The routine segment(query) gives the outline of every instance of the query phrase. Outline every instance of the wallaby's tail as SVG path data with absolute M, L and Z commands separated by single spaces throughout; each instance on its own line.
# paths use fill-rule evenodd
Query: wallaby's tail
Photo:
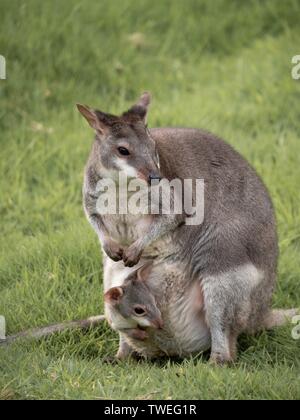
M 292 319 L 292 318 L 300 313 L 300 309 L 290 309 L 288 310 L 280 309 L 278 310 L 271 310 L 264 320 L 262 326 L 263 329 L 270 329 L 288 324 Z
M 7 345 L 12 343 L 20 339 L 38 339 L 52 335 L 52 334 L 69 330 L 82 329 L 82 330 L 97 326 L 102 323 L 106 319 L 104 315 L 96 316 L 84 320 L 67 322 L 65 323 L 48 326 L 47 327 L 34 329 L 22 332 L 12 336 L 8 336 L 5 340 L 0 340 L 0 345 Z

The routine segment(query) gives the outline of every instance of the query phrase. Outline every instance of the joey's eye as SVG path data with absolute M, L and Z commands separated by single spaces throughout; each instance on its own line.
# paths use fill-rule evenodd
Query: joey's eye
M 146 314 L 146 310 L 141 306 L 138 305 L 134 307 L 134 313 L 138 316 L 142 316 Z
M 122 156 L 126 156 L 130 155 L 130 153 L 128 149 L 124 147 L 120 147 L 119 146 L 118 151 Z

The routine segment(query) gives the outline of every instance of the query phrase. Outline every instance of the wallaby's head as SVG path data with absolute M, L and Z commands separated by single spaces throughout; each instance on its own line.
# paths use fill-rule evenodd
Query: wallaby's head
M 154 140 L 151 137 L 146 125 L 147 113 L 151 98 L 149 93 L 144 93 L 136 104 L 120 116 L 111 115 L 98 110 L 95 110 L 83 105 L 77 105 L 79 111 L 84 116 L 96 133 L 96 141 L 100 152 L 99 157 L 101 166 L 109 173 L 124 171 L 129 178 L 140 178 L 150 183 L 152 180 L 161 178 L 159 167 L 159 159 Z
M 104 297 L 106 303 L 110 305 L 113 310 L 118 312 L 123 318 L 133 320 L 141 327 L 150 327 L 159 329 L 163 327 L 163 323 L 160 310 L 158 308 L 153 294 L 147 285 L 147 280 L 151 267 L 146 265 L 135 272 L 128 277 L 122 286 L 118 287 L 114 287 L 107 291 Z

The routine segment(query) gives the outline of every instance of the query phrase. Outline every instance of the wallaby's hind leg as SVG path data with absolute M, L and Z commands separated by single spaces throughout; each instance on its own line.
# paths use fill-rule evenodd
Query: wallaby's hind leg
M 264 277 L 262 273 L 251 264 L 247 264 L 226 272 L 211 276 L 205 277 L 202 281 L 202 287 L 204 299 L 207 323 L 210 329 L 212 346 L 211 349 L 211 362 L 221 364 L 235 361 L 237 350 L 237 339 L 239 334 L 247 328 L 252 309 L 251 300 L 253 290 L 260 284 Z
M 230 353 L 230 357 L 231 361 L 232 361 L 236 360 L 237 356 L 237 343 L 238 335 L 236 332 L 232 332 L 230 335 L 229 342 Z
M 212 344 L 210 362 L 221 365 L 226 363 L 230 363 L 235 361 L 237 356 L 237 342 L 238 334 L 234 332 L 230 332 L 230 328 L 222 327 L 222 324 L 216 320 L 211 322 L 211 327 Z
M 212 346 L 210 360 L 210 362 L 221 365 L 227 363 L 233 362 L 234 360 L 232 357 L 228 331 L 221 326 L 214 322 L 211 322 L 210 327 L 211 325 Z

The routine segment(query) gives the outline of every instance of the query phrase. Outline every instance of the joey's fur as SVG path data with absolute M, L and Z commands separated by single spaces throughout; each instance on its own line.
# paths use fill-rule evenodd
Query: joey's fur
M 122 335 L 123 343 L 127 343 L 127 347 L 133 349 L 137 353 L 148 358 L 163 356 L 186 356 L 208 350 L 211 344 L 211 336 L 205 317 L 203 286 L 199 281 L 191 285 L 188 279 L 184 278 L 181 268 L 176 264 L 164 263 L 164 269 L 155 263 L 151 265 L 146 265 L 130 275 L 120 287 L 111 289 L 106 293 L 105 298 L 108 308 L 108 319 L 112 327 Z M 297 310 L 273 310 L 259 327 L 269 329 L 284 324 L 296 314 Z M 246 325 L 250 315 L 246 303 L 241 300 L 236 322 L 242 324 L 240 328 Z M 228 360 L 234 360 L 236 353 L 236 334 L 234 330 L 228 338 L 229 353 Z M 243 267 L 241 274 L 248 270 L 249 277 L 256 278 L 256 273 L 253 267 Z M 136 317 L 134 311 L 137 306 L 145 308 L 144 312 L 141 317 Z M 240 275 L 237 270 L 233 275 Z M 123 357 L 121 352 L 118 357 Z M 154 323 L 153 320 L 160 320 Z M 252 328 L 250 332 L 255 332 Z M 216 356 L 215 361 L 219 361 Z
M 179 305 L 183 296 L 186 320 L 179 319 L 176 328 L 181 328 L 190 322 L 194 326 L 194 313 L 189 312 L 189 294 L 201 284 L 203 300 L 202 316 L 199 326 L 207 325 L 211 339 L 211 359 L 221 363 L 234 359 L 237 337 L 242 331 L 256 330 L 263 325 L 270 313 L 270 305 L 275 285 L 278 252 L 275 217 L 270 197 L 263 183 L 252 167 L 229 145 L 212 134 L 197 129 L 183 128 L 158 128 L 147 130 L 145 123 L 150 97 L 145 93 L 134 106 L 120 117 L 113 116 L 78 105 L 79 110 L 95 131 L 96 136 L 86 168 L 83 195 L 86 215 L 97 233 L 105 253 L 104 264 L 104 287 L 107 292 L 112 286 L 121 286 L 129 274 L 149 260 L 154 260 L 156 268 L 162 274 L 157 276 L 162 279 L 169 264 L 174 264 L 179 273 L 175 283 L 165 289 L 164 300 L 176 295 L 174 306 Z M 158 215 L 154 216 L 112 215 L 98 214 L 96 210 L 97 192 L 97 182 L 106 176 L 115 180 L 122 169 L 130 176 L 147 180 L 153 176 L 169 179 L 205 179 L 205 210 L 203 223 L 198 226 L 189 226 L 184 223 L 186 215 Z M 129 351 L 122 338 L 119 354 L 125 355 Z M 130 152 L 130 156 L 120 156 L 118 147 L 126 147 Z
M 192 284 L 184 278 L 181 268 L 175 263 L 165 263 L 163 268 L 155 263 L 153 266 L 146 265 L 130 275 L 124 282 L 123 291 L 119 296 L 118 304 L 110 296 L 114 293 L 115 288 L 110 289 L 106 294 L 107 310 L 107 318 L 112 327 L 120 333 L 124 342 L 137 353 L 148 358 L 163 356 L 186 356 L 209 349 L 210 345 L 210 331 L 205 321 L 204 304 L 200 282 Z M 133 313 L 133 307 L 140 305 L 148 309 L 143 317 L 136 318 Z M 153 312 L 159 318 L 159 323 L 153 324 Z M 142 327 L 143 335 L 132 334 L 133 328 L 139 332 Z M 121 351 L 119 357 L 123 356 Z

